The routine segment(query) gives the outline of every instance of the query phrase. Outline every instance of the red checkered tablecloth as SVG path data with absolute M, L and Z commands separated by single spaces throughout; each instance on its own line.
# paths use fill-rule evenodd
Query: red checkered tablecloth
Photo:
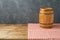
M 48 29 L 44 28 L 42 28 L 38 25 L 40 24 L 28 24 L 28 39 L 31 40 L 35 39 L 36 40 L 60 40 L 60 24 L 54 24 L 53 28 Z

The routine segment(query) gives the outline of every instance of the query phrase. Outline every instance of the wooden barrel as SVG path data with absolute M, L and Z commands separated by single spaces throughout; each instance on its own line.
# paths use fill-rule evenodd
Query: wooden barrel
M 53 27 L 54 19 L 54 15 L 53 8 L 49 8 L 51 7 L 47 8 L 40 8 L 39 20 L 40 26 L 41 27 L 45 28 L 49 28 Z

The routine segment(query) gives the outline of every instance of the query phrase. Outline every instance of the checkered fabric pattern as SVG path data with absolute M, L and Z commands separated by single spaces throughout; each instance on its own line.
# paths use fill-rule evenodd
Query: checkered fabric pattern
M 40 24 L 29 24 L 28 27 L 28 38 L 31 40 L 60 40 L 60 24 L 54 24 L 53 28 L 48 29 L 46 28 L 42 28 L 38 25 Z

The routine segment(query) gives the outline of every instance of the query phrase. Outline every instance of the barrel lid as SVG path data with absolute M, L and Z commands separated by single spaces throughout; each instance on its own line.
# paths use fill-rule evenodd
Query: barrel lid
M 53 8 L 49 7 L 47 8 L 40 8 L 41 11 L 53 11 Z

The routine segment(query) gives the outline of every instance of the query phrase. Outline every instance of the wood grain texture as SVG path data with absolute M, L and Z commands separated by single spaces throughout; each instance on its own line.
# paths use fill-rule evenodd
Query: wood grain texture
M 26 24 L 0 24 L 0 39 L 28 39 L 28 25 Z

